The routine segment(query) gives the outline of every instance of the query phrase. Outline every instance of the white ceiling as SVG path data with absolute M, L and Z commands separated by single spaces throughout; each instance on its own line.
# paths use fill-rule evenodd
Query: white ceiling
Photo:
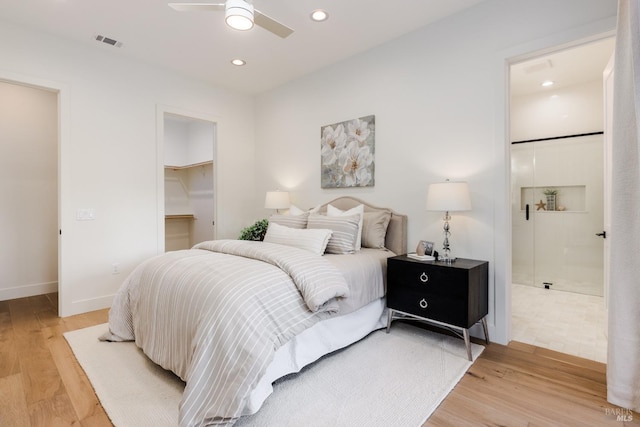
M 611 37 L 579 46 L 563 50 L 515 64 L 511 66 L 511 96 L 529 95 L 538 92 L 547 91 L 573 85 L 596 81 L 602 81 L 603 72 L 614 50 L 615 39 Z M 541 83 L 546 80 L 555 82 L 553 86 L 546 88 L 541 87 Z
M 247 93 L 259 93 L 368 49 L 481 2 L 481 0 L 253 0 L 254 8 L 294 29 L 294 33 L 284 40 L 258 27 L 246 32 L 233 31 L 224 24 L 224 12 L 178 12 L 168 7 L 165 0 L 0 0 L 0 19 L 29 27 L 122 55 L 139 59 L 157 66 L 169 68 L 188 76 Z M 310 12 L 318 8 L 326 9 L 330 16 L 328 21 L 321 23 L 312 22 L 309 17 Z M 95 35 L 102 35 L 123 43 L 119 49 L 94 40 Z M 248 63 L 242 67 L 232 66 L 230 60 L 240 57 Z

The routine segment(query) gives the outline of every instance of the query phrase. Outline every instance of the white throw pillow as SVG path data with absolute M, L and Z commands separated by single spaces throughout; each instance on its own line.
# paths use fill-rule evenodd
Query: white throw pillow
M 307 211 L 305 211 L 301 209 L 294 205 L 290 205 L 290 207 L 288 213 L 290 215 L 296 215 L 311 214 L 318 213 L 321 206 L 317 206 Z
M 332 234 L 332 230 L 324 229 L 295 229 L 280 225 L 274 222 L 270 222 L 263 241 L 270 243 L 275 243 L 299 248 L 307 250 L 319 255 L 323 255 L 330 238 Z
M 337 208 L 330 204 L 328 204 L 327 209 L 327 216 L 349 216 L 357 214 L 361 217 L 359 219 L 359 224 L 358 237 L 357 235 L 355 250 L 360 250 L 362 245 L 361 244 L 361 238 L 363 225 L 364 209 L 364 205 L 362 204 L 348 210 L 343 211 Z

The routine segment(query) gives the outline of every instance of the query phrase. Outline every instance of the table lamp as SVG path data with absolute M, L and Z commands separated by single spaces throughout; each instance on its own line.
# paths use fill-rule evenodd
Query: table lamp
M 430 184 L 428 190 L 426 208 L 429 211 L 444 211 L 444 236 L 442 261 L 447 262 L 456 260 L 450 256 L 450 247 L 449 243 L 450 229 L 449 222 L 451 219 L 450 212 L 461 211 L 467 211 L 471 209 L 471 203 L 467 182 L 453 182 L 446 180 L 445 182 Z
M 265 209 L 275 209 L 278 214 L 280 209 L 285 209 L 290 207 L 290 201 L 289 192 L 276 190 L 278 191 L 267 191 L 265 199 Z

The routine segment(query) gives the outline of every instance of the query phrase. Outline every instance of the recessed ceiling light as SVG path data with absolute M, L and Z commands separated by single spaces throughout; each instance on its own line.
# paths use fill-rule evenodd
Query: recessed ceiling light
M 312 20 L 316 22 L 320 22 L 324 21 L 328 19 L 328 14 L 325 10 L 319 9 L 317 9 L 312 12 L 310 16 Z
M 246 64 L 246 61 L 245 61 L 241 59 L 234 59 L 230 62 L 234 65 L 237 66 L 242 66 Z
M 541 85 L 541 86 L 546 87 L 552 86 L 555 83 L 552 81 L 544 81 Z

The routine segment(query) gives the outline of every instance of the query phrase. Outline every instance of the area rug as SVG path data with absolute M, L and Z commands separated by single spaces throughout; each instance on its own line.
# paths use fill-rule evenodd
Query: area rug
M 256 414 L 242 418 L 234 425 L 239 427 L 294 426 L 350 427 L 355 426 L 381 427 L 398 426 L 421 426 L 453 388 L 472 364 L 467 358 L 464 342 L 460 339 L 429 331 L 397 321 L 387 335 L 384 330 L 374 332 L 362 340 L 344 349 L 322 358 L 299 373 L 290 375 L 276 382 L 273 393 Z M 177 377 L 154 364 L 132 343 L 111 343 L 98 341 L 98 337 L 108 329 L 106 324 L 65 333 L 65 337 L 92 384 L 103 407 L 116 427 L 177 427 L 178 406 L 185 385 Z M 484 346 L 472 344 L 472 354 L 474 360 L 482 353 Z

